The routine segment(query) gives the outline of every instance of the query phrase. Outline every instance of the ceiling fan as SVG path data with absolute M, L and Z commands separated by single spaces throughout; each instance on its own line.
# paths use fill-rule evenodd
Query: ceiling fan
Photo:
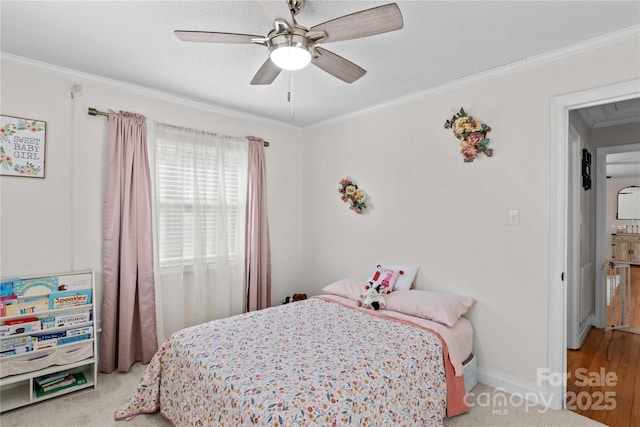
M 360 38 L 397 30 L 403 28 L 403 20 L 398 4 L 392 3 L 342 16 L 308 28 L 303 27 L 296 22 L 295 17 L 304 7 L 304 0 L 258 0 L 257 2 L 264 13 L 274 24 L 274 28 L 266 36 L 217 32 L 176 30 L 175 34 L 180 40 L 194 42 L 255 44 L 267 47 L 269 57 L 252 79 L 251 85 L 270 85 L 283 69 L 294 70 L 303 68 L 310 63 L 339 79 L 347 83 L 352 83 L 364 75 L 366 70 L 346 59 L 319 46 L 319 44 Z

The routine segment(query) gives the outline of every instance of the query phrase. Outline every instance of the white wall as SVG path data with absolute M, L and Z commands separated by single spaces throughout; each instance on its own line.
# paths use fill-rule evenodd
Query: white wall
M 168 99 L 142 89 L 117 84 L 62 70 L 3 60 L 1 86 L 1 113 L 7 115 L 39 119 L 47 122 L 46 178 L 38 179 L 4 176 L 0 177 L 0 212 L 1 226 L 0 273 L 1 277 L 51 273 L 88 268 L 95 268 L 98 299 L 102 294 L 102 207 L 107 119 L 102 116 L 92 117 L 87 114 L 88 107 L 136 112 L 156 121 L 237 136 L 257 135 L 271 142 L 266 150 L 269 218 L 271 232 L 273 281 L 273 302 L 278 302 L 298 288 L 302 261 L 302 200 L 290 195 L 302 192 L 302 131 L 257 118 L 233 116 L 198 108 L 178 99 Z M 82 84 L 83 95 L 72 100 L 70 93 L 73 84 Z
M 345 276 L 367 277 L 377 262 L 409 263 L 420 267 L 416 288 L 448 291 L 473 296 L 477 301 L 469 316 L 475 326 L 475 352 L 478 357 L 481 378 L 485 383 L 521 390 L 537 390 L 537 369 L 547 367 L 548 319 L 550 168 L 550 102 L 553 97 L 639 77 L 639 46 L 636 38 L 452 89 L 425 95 L 420 99 L 321 126 L 305 134 L 304 232 L 305 270 L 308 280 L 318 291 L 323 284 Z M 461 107 L 492 127 L 489 136 L 495 152 L 493 159 L 484 157 L 464 165 L 455 139 L 442 123 Z M 362 217 L 350 212 L 338 197 L 337 182 L 346 175 L 355 180 L 370 196 L 371 207 Z M 507 225 L 507 210 L 521 209 L 520 225 Z

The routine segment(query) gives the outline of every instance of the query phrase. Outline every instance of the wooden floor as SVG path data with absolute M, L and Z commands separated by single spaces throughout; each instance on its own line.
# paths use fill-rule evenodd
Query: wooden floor
M 567 408 L 573 411 L 612 427 L 633 427 L 640 426 L 640 334 L 617 330 L 605 330 L 592 328 L 580 350 L 568 350 L 567 359 Z M 634 266 L 632 270 L 632 290 L 640 288 L 640 266 Z M 632 313 L 632 320 L 640 318 L 640 306 L 637 301 Z

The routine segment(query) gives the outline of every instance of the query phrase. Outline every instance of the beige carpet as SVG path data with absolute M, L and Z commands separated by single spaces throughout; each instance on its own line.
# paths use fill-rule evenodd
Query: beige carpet
M 171 426 L 172 424 L 157 413 L 137 416 L 130 420 L 117 422 L 113 420 L 114 412 L 126 404 L 129 396 L 134 390 L 146 366 L 136 363 L 128 374 L 114 373 L 108 375 L 100 374 L 98 378 L 98 386 L 96 390 L 84 390 L 29 406 L 0 414 L 0 426 L 5 427 L 90 427 L 117 426 L 121 427 L 140 426 L 150 427 L 157 426 Z M 509 398 L 509 395 L 502 396 L 495 389 L 480 384 L 472 391 L 476 399 L 469 399 L 472 406 L 469 413 L 444 420 L 445 427 L 473 426 L 478 427 L 517 426 L 576 427 L 603 426 L 601 424 L 571 412 L 563 411 L 546 410 L 542 407 L 527 407 L 524 402 Z

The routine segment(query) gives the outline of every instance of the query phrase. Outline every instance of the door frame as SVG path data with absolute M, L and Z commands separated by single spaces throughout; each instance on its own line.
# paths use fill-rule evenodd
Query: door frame
M 567 295 L 567 348 L 578 348 L 580 344 L 580 306 L 581 296 L 580 265 L 581 221 L 569 221 L 567 231 L 568 248 L 567 255 L 566 279 Z M 581 165 L 580 161 L 581 145 L 581 139 L 579 134 L 570 123 L 568 129 L 568 148 L 569 152 L 568 163 L 569 173 L 567 183 L 568 187 L 568 218 L 580 218 L 582 214 L 581 209 Z
M 567 324 L 567 288 L 565 278 L 569 250 L 568 233 L 569 219 L 576 220 L 568 217 L 569 133 L 569 111 L 582 108 L 640 97 L 640 78 L 628 81 L 551 98 L 550 113 L 550 197 L 549 228 L 548 326 L 548 368 L 551 374 L 563 379 L 566 374 Z M 563 409 L 565 405 L 566 385 L 565 381 L 552 381 L 545 385 L 548 396 L 549 406 L 554 409 Z

